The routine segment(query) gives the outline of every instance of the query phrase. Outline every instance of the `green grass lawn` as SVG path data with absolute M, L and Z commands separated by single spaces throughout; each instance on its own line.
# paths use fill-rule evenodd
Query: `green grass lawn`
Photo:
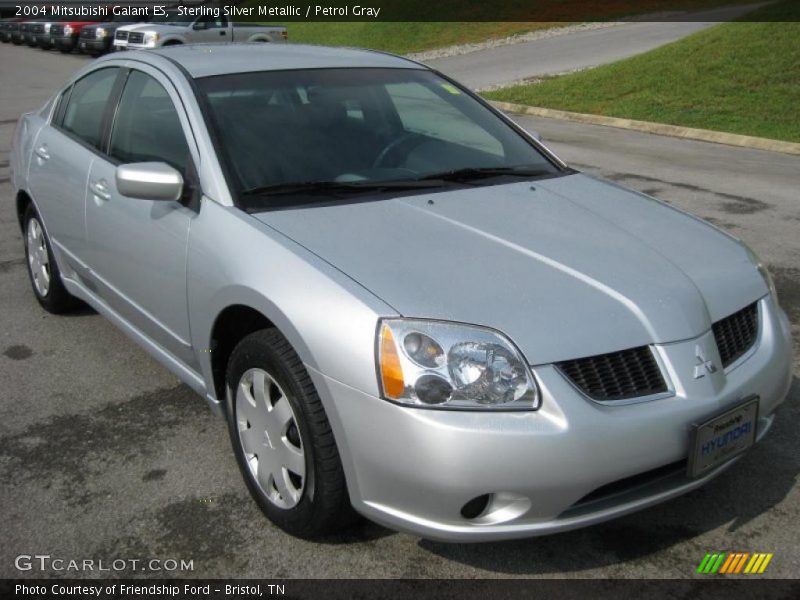
M 733 22 L 719 25 L 653 51 L 609 65 L 532 84 L 513 87 L 486 93 L 487 98 L 529 105 L 709 129 L 800 142 L 800 22 L 800 1 L 785 0 L 776 4 L 762 8 L 757 16 L 766 22 Z M 796 22 L 777 22 L 792 17 Z
M 310 43 L 337 46 L 347 46 L 369 48 L 403 54 L 460 44 L 478 42 L 551 27 L 564 24 L 558 23 L 489 22 L 448 23 L 444 22 L 379 22 L 300 22 L 288 24 L 290 41 L 298 43 Z
M 458 0 L 383 0 L 380 5 L 383 9 L 380 20 L 359 22 L 286 20 L 290 41 L 297 43 L 308 43 L 369 48 L 403 54 L 460 44 L 479 42 L 561 25 L 569 25 L 576 15 L 583 15 L 594 20 L 605 20 L 668 10 L 700 10 L 722 5 L 750 3 L 756 0 L 616 0 L 604 3 L 593 0 L 536 0 L 537 22 L 530 22 L 531 0 L 498 0 L 470 3 Z M 419 20 L 414 22 L 391 22 L 386 20 L 392 13 L 393 3 L 400 5 L 401 14 L 410 15 Z M 444 15 L 459 15 L 470 22 L 446 22 L 432 21 Z M 326 0 L 324 6 L 350 5 L 348 0 Z M 505 22 L 486 21 L 498 16 L 502 12 Z M 263 5 L 263 0 L 252 0 L 251 6 Z

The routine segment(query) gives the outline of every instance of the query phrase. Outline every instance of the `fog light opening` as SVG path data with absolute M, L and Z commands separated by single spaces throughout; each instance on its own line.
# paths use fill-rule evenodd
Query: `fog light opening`
M 530 511 L 532 504 L 530 498 L 514 492 L 495 492 L 475 497 L 464 505 L 461 510 L 461 515 L 475 526 L 487 526 L 510 522 L 523 516 Z
M 483 494 L 472 499 L 465 503 L 461 509 L 461 515 L 466 519 L 474 519 L 482 515 L 488 506 L 491 498 L 491 494 Z

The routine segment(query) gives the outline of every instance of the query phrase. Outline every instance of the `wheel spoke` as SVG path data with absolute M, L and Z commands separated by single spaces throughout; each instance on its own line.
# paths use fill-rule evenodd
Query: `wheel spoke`
M 46 265 L 42 264 L 40 264 L 39 268 L 42 282 L 46 285 L 49 284 L 49 279 L 50 279 L 48 270 L 47 269 Z
M 285 503 L 295 503 L 297 499 L 297 492 L 295 489 L 293 484 L 288 480 L 288 472 L 284 469 L 280 468 L 279 472 L 273 474 L 275 486 Z
M 253 396 L 256 402 L 256 407 L 260 410 L 267 408 L 269 404 L 266 386 L 266 373 L 259 370 L 254 373 L 252 382 L 253 384 Z
M 289 423 L 293 420 L 294 416 L 288 400 L 285 396 L 281 395 L 272 408 L 270 416 L 273 423 L 277 425 L 281 434 L 287 429 Z
M 272 473 L 266 461 L 262 460 L 259 457 L 256 475 L 257 481 L 263 490 L 268 493 L 271 487 Z
M 282 461 L 283 465 L 290 471 L 301 477 L 305 477 L 305 461 L 303 452 L 291 445 L 291 443 L 286 440 L 282 440 L 283 444 L 283 452 Z
M 240 426 L 239 433 L 243 449 L 246 454 L 251 454 L 262 455 L 266 449 L 264 445 L 265 437 L 264 431 L 251 426 L 242 428 L 242 424 L 241 420 L 239 424 Z
M 249 396 L 249 383 L 243 382 L 237 387 L 236 400 L 237 417 L 241 418 L 245 418 L 249 420 L 255 416 L 256 408 L 252 400 Z

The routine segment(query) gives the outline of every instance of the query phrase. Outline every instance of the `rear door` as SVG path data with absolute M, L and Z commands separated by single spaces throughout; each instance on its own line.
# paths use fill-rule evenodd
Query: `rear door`
M 120 71 L 119 67 L 108 67 L 93 71 L 77 81 L 62 93 L 50 124 L 42 128 L 34 144 L 29 176 L 31 191 L 60 263 L 71 268 L 64 273 L 69 276 L 74 272 L 86 276 L 87 253 L 84 217 L 88 177 L 92 163 L 99 156 L 103 131 L 109 116 L 108 102 Z
M 184 181 L 190 180 L 197 160 L 197 150 L 179 96 L 170 83 L 159 71 L 143 65 L 128 72 L 111 127 L 107 155 L 94 161 L 88 177 L 88 184 L 91 191 L 86 203 L 86 226 L 92 266 L 98 289 L 108 304 L 141 332 L 186 364 L 193 367 L 195 360 L 191 350 L 186 291 L 186 262 L 189 228 L 197 213 L 184 202 L 154 201 L 123 196 L 116 190 L 115 171 L 118 164 L 157 161 L 169 164 L 184 174 Z

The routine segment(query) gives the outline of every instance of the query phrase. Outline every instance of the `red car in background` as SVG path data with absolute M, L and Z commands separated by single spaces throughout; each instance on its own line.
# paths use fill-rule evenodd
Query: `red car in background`
M 62 52 L 67 54 L 78 47 L 78 38 L 83 27 L 112 20 L 113 14 L 103 16 L 82 17 L 78 20 L 55 23 L 50 27 L 50 36 L 52 45 Z

